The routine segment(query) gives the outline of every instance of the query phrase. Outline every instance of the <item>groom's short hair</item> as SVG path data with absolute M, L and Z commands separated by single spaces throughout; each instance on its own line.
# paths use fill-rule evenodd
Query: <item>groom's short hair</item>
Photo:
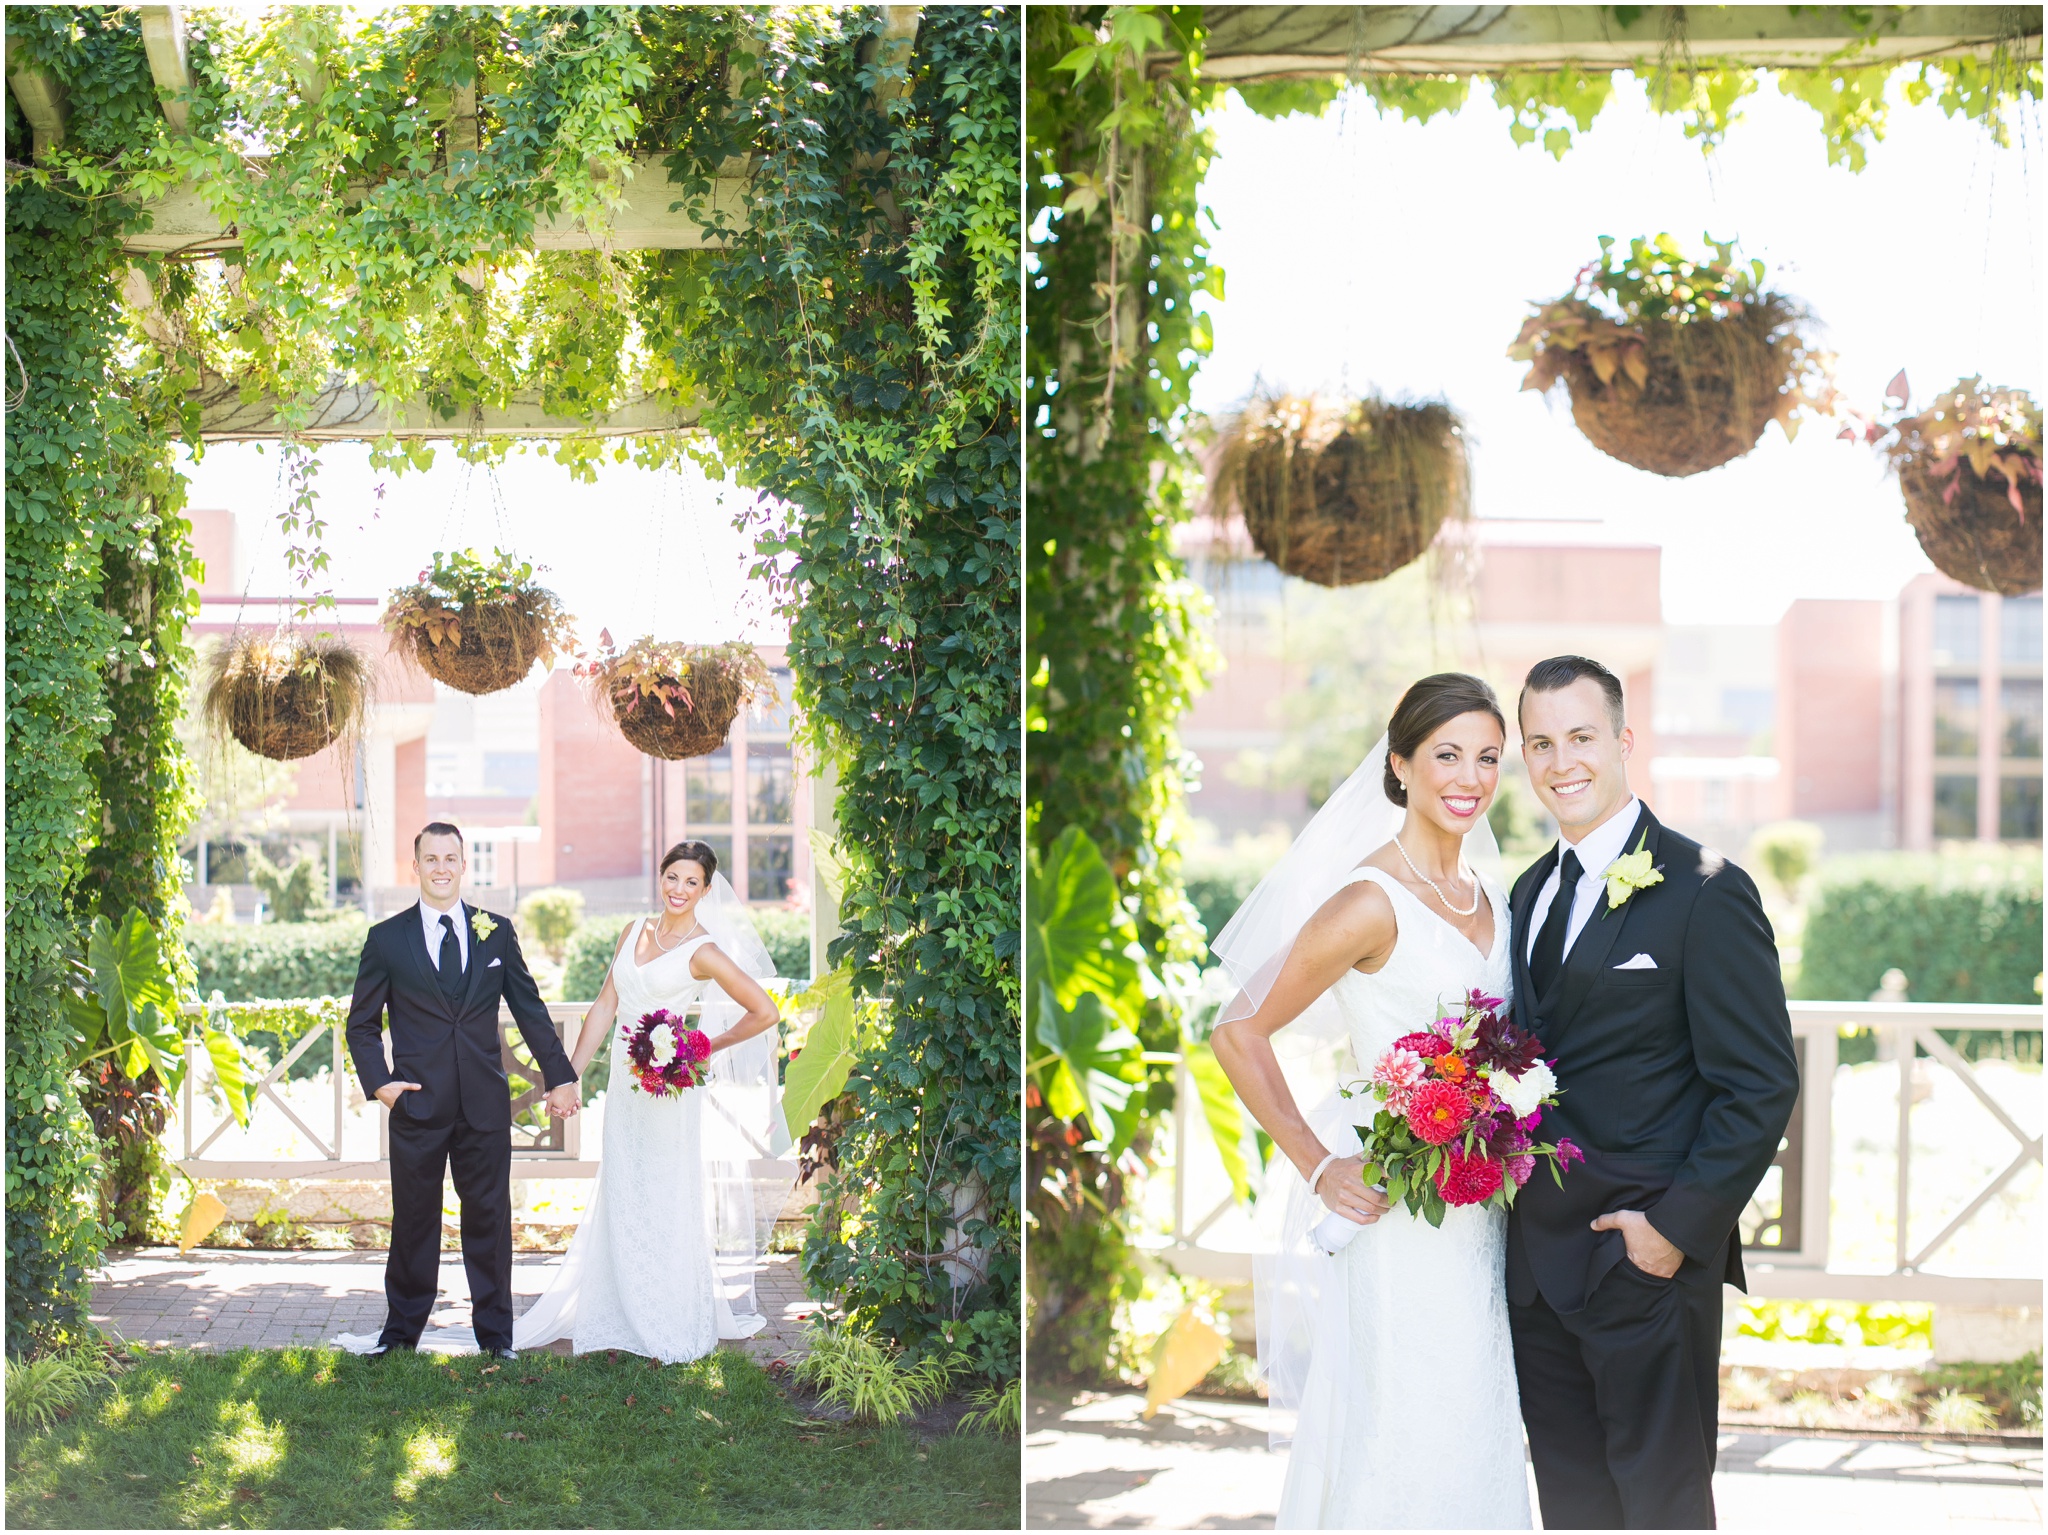
M 1617 734 L 1626 726 L 1622 683 L 1611 670 L 1598 661 L 1579 655 L 1564 655 L 1540 661 L 1530 669 L 1518 700 L 1518 725 L 1524 701 L 1531 692 L 1543 693 L 1560 691 L 1583 679 L 1596 681 L 1605 696 L 1612 725 Z
M 414 855 L 417 860 L 422 840 L 428 835 L 445 836 L 453 836 L 458 842 L 466 847 L 462 833 L 458 827 L 451 823 L 437 821 L 426 824 L 416 835 L 414 842 Z

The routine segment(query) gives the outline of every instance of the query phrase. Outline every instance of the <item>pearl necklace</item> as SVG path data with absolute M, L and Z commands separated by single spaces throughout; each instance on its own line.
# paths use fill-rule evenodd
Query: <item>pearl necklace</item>
M 672 952 L 683 943 L 687 941 L 701 929 L 701 923 L 693 918 L 693 928 L 677 940 L 674 944 L 663 944 L 661 936 L 661 930 L 658 919 L 650 928 L 650 933 L 657 945 L 657 949 L 664 953 Z
M 1458 916 L 1471 916 L 1478 910 L 1481 892 L 1475 876 L 1473 881 L 1475 888 L 1472 904 L 1465 908 L 1458 908 L 1446 897 L 1440 887 L 1415 865 L 1396 836 L 1393 840 L 1397 849 L 1412 873 L 1430 887 L 1447 910 Z

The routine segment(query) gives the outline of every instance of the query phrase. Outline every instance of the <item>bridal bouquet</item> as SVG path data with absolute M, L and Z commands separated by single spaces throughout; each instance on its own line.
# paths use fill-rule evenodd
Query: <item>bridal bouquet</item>
M 1436 1018 L 1426 1029 L 1401 1037 L 1377 1060 L 1367 1081 L 1342 1089 L 1347 1098 L 1370 1098 L 1380 1105 L 1370 1125 L 1360 1126 L 1366 1184 L 1383 1184 L 1390 1199 L 1439 1227 L 1449 1206 L 1510 1206 L 1541 1158 L 1548 1159 L 1554 1180 L 1584 1153 L 1566 1138 L 1549 1145 L 1535 1140 L 1544 1108 L 1556 1102 L 1557 1083 L 1550 1064 L 1541 1059 L 1539 1041 L 1512 1025 L 1502 999 L 1471 991 L 1457 1014 Z M 1339 1251 L 1364 1228 L 1333 1211 L 1316 1226 L 1314 1238 L 1326 1253 Z
M 621 1026 L 621 1041 L 628 1055 L 629 1067 L 641 1092 L 656 1098 L 671 1096 L 704 1083 L 710 1051 L 708 1039 L 702 1031 L 689 1027 L 686 1020 L 660 1008 L 642 1015 L 636 1024 Z

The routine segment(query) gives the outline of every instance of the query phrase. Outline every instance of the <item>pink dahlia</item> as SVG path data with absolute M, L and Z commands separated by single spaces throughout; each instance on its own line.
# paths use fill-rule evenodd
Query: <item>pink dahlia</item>
M 1427 1066 L 1423 1058 L 1412 1050 L 1397 1045 L 1382 1056 L 1372 1072 L 1372 1084 L 1386 1088 L 1386 1103 L 1396 1115 L 1405 1115 L 1415 1091 L 1427 1077 Z
M 1481 1204 L 1499 1191 L 1503 1184 L 1502 1164 L 1481 1154 L 1468 1155 L 1454 1150 L 1448 1155 L 1437 1177 L 1438 1188 L 1447 1204 L 1454 1206 Z
M 1430 1031 L 1420 1031 L 1402 1036 L 1393 1042 L 1392 1050 L 1404 1050 L 1423 1058 L 1433 1059 L 1444 1052 L 1445 1043 L 1442 1037 Z
M 1464 1091 L 1447 1082 L 1433 1081 L 1424 1084 L 1413 1094 L 1406 1115 L 1409 1125 L 1425 1143 L 1442 1146 L 1457 1137 L 1471 1118 L 1471 1102 Z

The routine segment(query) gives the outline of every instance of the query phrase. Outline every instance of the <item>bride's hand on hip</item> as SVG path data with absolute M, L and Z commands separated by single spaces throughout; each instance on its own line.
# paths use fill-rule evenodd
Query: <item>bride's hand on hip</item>
M 1378 1220 L 1390 1207 L 1390 1202 L 1384 1194 L 1365 1185 L 1362 1178 L 1363 1155 L 1335 1159 L 1326 1166 L 1316 1186 L 1316 1193 L 1327 1208 L 1359 1224 L 1368 1225 Z

